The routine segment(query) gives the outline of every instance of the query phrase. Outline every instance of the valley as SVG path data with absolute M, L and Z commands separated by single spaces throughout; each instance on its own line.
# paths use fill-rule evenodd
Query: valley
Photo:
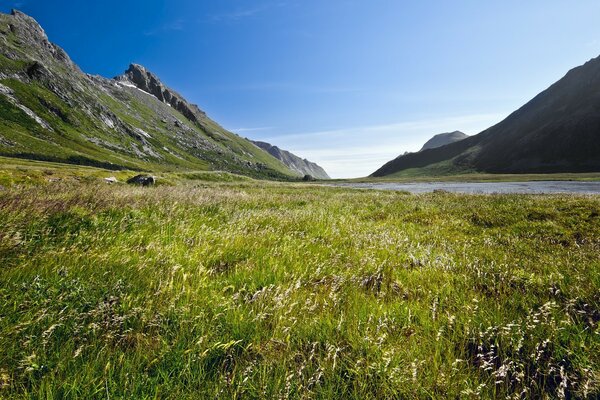
M 0 16 L 0 399 L 600 399 L 600 57 L 576 68 L 505 119 L 475 135 L 444 127 L 408 150 L 392 148 L 398 156 L 368 176 L 335 180 L 336 175 L 392 147 L 381 140 L 391 128 L 425 130 L 420 123 L 378 125 L 363 136 L 364 149 L 353 142 L 354 131 L 328 127 L 303 134 L 265 122 L 229 131 L 143 65 L 135 62 L 113 79 L 83 72 L 62 48 L 51 42 L 40 24 L 30 15 L 16 10 Z M 206 85 L 218 99 L 235 92 L 249 109 L 248 92 L 267 103 L 281 93 L 310 94 L 325 112 L 354 104 L 358 116 L 398 97 L 403 105 L 430 104 L 420 92 L 414 98 L 386 91 L 372 105 L 362 85 L 336 85 L 348 70 L 344 64 L 321 87 L 313 80 L 240 83 Z M 291 6 L 285 3 L 210 15 L 196 24 L 206 27 L 225 26 L 218 41 L 241 40 L 250 33 L 238 29 L 242 21 Z M 316 46 L 309 32 L 286 29 L 285 34 L 261 36 L 245 49 L 252 55 L 218 67 L 244 77 L 254 60 L 270 55 L 253 51 L 268 39 L 288 44 L 296 35 Z M 183 35 L 187 20 L 181 18 L 119 38 L 174 47 L 162 38 Z M 269 117 L 296 112 L 299 126 L 319 120 L 285 105 L 270 103 Z M 197 61 L 198 75 L 229 50 L 221 48 Z M 273 61 L 278 73 L 303 61 L 295 54 L 290 59 Z M 338 147 L 355 152 L 356 159 L 341 165 Z M 318 71 L 339 44 L 319 54 Z M 253 113 L 241 107 L 226 110 L 253 119 Z M 193 39 L 197 47 L 210 40 L 198 33 Z M 304 150 L 318 157 L 319 164 L 300 156 Z M 277 146 L 271 138 L 280 138 L 293 153 Z M 297 108 L 311 103 L 298 99 Z M 359 14 L 361 29 L 367 18 Z

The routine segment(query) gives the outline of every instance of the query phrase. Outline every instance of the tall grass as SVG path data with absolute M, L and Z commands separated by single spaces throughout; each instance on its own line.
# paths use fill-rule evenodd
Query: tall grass
M 598 398 L 600 394 L 600 197 L 494 195 L 490 196 L 435 194 L 425 195 L 241 182 L 229 184 L 210 183 L 150 188 L 67 183 L 0 191 L 0 398 L 356 398 Z

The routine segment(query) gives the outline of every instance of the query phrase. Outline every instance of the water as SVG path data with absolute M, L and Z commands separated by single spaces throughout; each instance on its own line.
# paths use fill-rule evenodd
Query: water
M 441 190 L 458 193 L 477 194 L 507 193 L 510 194 L 550 194 L 561 193 L 584 194 L 600 194 L 600 181 L 530 181 L 528 182 L 430 182 L 408 183 L 374 183 L 344 183 L 336 184 L 336 186 L 371 189 L 407 191 L 413 193 L 423 193 L 432 192 L 436 190 Z

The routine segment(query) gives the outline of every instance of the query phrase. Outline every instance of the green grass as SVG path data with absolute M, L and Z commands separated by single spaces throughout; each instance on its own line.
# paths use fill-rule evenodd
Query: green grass
M 0 187 L 43 185 L 57 182 L 70 183 L 80 182 L 95 183 L 103 182 L 105 178 L 114 177 L 122 184 L 132 177 L 139 174 L 139 171 L 127 170 L 108 170 L 98 167 L 83 165 L 78 165 L 21 158 L 4 157 L 0 156 Z M 202 170 L 196 171 L 181 172 L 160 172 L 152 173 L 157 179 L 157 185 L 171 185 L 193 182 L 216 182 L 220 183 L 247 182 L 261 182 L 247 176 L 235 174 L 224 171 L 206 171 Z
M 29 62 L 22 60 L 13 60 L 8 58 L 4 55 L 0 53 L 0 69 L 9 73 L 12 73 L 21 71 L 29 66 Z M 2 28 L 0 25 L 0 29 Z
M 0 398 L 171 398 L 175 399 L 218 398 L 598 398 L 600 394 L 600 196 L 567 196 L 409 194 L 261 182 L 229 175 L 228 182 L 212 182 L 216 176 L 202 173 L 170 176 L 177 185 L 142 188 L 65 180 L 39 185 L 15 184 L 0 191 Z M 57 175 L 100 174 L 101 170 L 82 168 Z

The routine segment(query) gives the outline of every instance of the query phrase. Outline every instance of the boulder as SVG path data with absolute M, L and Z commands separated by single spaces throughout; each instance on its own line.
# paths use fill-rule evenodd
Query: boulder
M 155 184 L 156 180 L 154 176 L 142 175 L 137 175 L 127 180 L 127 183 L 130 184 L 145 186 L 151 186 Z

